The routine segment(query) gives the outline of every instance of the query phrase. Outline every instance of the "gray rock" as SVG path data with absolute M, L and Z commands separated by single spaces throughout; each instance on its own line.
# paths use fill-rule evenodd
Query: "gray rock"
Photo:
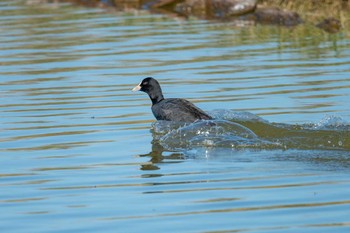
M 286 26 L 295 26 L 299 24 L 303 23 L 303 21 L 298 13 L 277 8 L 260 8 L 258 7 L 254 13 L 254 14 L 250 16 L 250 17 L 258 23 L 267 24 L 274 24 Z
M 211 18 L 226 18 L 230 17 L 243 15 L 252 12 L 256 9 L 257 4 L 257 0 L 185 0 L 185 1 L 176 5 L 175 10 L 177 12 L 188 16 L 190 15 L 194 15 L 198 17 Z

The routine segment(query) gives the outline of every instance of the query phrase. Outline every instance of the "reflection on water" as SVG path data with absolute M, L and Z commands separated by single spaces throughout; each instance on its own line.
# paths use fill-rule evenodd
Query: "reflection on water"
M 329 35 L 305 24 L 292 29 L 266 26 L 239 28 L 230 24 L 197 20 L 181 21 L 141 10 L 136 12 L 111 12 L 67 4 L 45 5 L 24 5 L 22 0 L 10 1 L 0 1 L 0 97 L 0 143 L 1 229 L 5 232 L 50 232 L 67 231 L 82 232 L 97 231 L 112 232 L 119 231 L 138 232 L 145 229 L 154 229 L 159 231 L 232 232 L 248 231 L 265 232 L 348 232 L 350 227 L 349 214 L 349 136 L 348 124 L 350 117 L 349 99 L 350 43 L 347 33 Z M 247 139 L 256 138 L 275 144 L 282 143 L 283 148 L 235 148 L 224 146 L 198 146 L 200 136 L 193 141 L 183 140 L 185 147 L 171 147 L 152 135 L 153 118 L 147 97 L 129 91 L 145 76 L 155 76 L 162 84 L 165 96 L 187 98 L 206 111 L 225 109 L 224 113 L 229 117 L 242 111 L 249 112 L 234 121 L 250 129 Z M 227 135 L 222 131 L 228 142 L 237 134 Z M 332 137 L 330 145 L 323 146 L 319 143 L 328 142 Z M 173 143 L 180 134 L 168 139 Z

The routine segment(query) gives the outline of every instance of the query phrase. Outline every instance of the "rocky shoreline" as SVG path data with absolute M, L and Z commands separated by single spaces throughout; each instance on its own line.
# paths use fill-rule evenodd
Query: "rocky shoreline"
M 57 2 L 70 2 L 91 7 L 95 7 L 112 8 L 121 11 L 136 9 L 145 9 L 154 12 L 166 14 L 184 18 L 193 17 L 210 20 L 237 22 L 241 24 L 267 24 L 291 27 L 304 23 L 308 23 L 329 33 L 336 33 L 342 30 L 349 20 L 350 10 L 350 0 L 310 0 L 306 1 L 296 0 L 88 0 L 27 0 L 28 4 L 54 3 Z M 346 12 L 348 16 L 346 20 L 341 20 L 342 15 L 338 12 Z

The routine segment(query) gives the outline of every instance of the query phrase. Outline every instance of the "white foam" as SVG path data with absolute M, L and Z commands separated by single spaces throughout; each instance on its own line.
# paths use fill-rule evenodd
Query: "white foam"
M 339 116 L 331 115 L 327 115 L 317 123 L 315 124 L 313 128 L 318 130 L 322 130 L 337 129 L 346 128 L 350 126 L 349 122 L 348 122 L 341 117 Z

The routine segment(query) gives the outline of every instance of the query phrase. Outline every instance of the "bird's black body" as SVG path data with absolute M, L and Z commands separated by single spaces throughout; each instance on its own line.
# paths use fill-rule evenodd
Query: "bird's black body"
M 213 119 L 209 115 L 199 108 L 187 100 L 178 98 L 174 98 L 164 99 L 161 88 L 157 80 L 153 78 L 149 77 L 143 80 L 140 84 L 133 89 L 133 91 L 139 90 L 144 92 L 148 94 L 152 102 L 152 111 L 154 115 L 157 120 L 161 120 L 181 122 L 193 122 L 199 120 L 206 120 Z

